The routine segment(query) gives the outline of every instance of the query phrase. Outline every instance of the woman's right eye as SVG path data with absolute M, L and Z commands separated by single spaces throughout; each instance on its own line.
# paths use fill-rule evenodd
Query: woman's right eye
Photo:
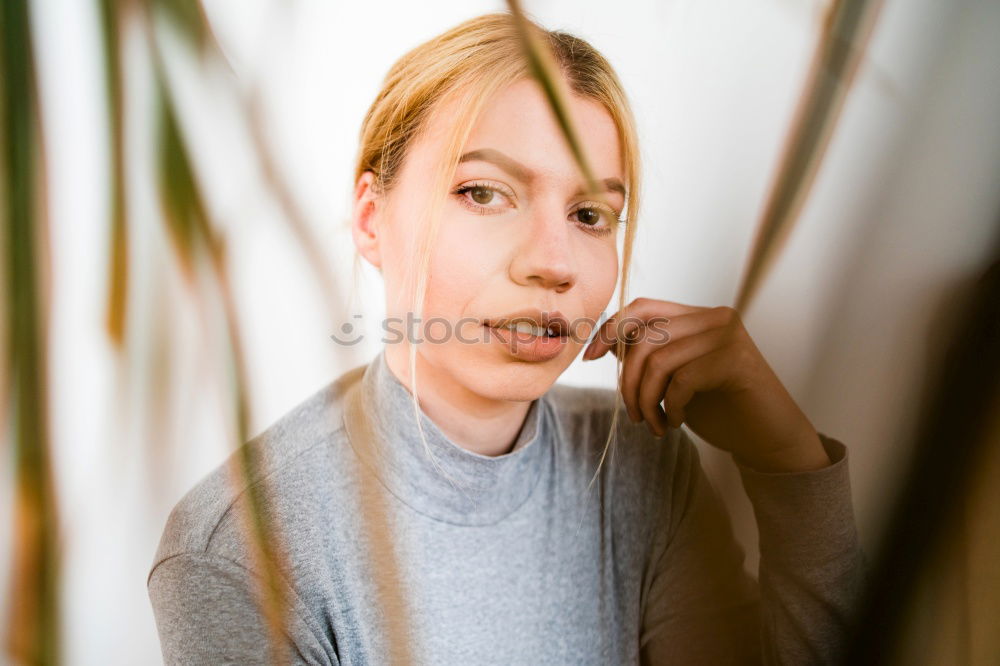
M 480 183 L 475 183 L 462 186 L 455 190 L 454 194 L 459 196 L 464 205 L 476 212 L 484 214 L 498 212 L 510 206 L 511 196 L 496 187 Z M 508 201 L 508 205 L 502 205 L 504 198 Z
M 484 205 L 488 204 L 493 199 L 493 191 L 487 188 L 481 187 L 474 187 L 469 191 L 472 199 L 477 203 Z

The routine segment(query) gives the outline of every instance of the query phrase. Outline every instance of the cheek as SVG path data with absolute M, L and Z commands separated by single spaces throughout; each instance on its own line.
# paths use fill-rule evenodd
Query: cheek
M 591 243 L 587 246 L 582 259 L 579 279 L 587 317 L 595 320 L 607 306 L 613 296 L 618 277 L 619 264 L 616 246 L 610 243 L 606 244 Z
M 413 238 L 409 237 L 405 227 L 401 225 L 394 225 L 389 231 L 384 234 L 380 247 L 382 258 L 382 278 L 385 289 L 387 301 L 387 316 L 402 316 L 411 309 L 410 297 L 406 287 L 410 260 L 415 255 Z
M 475 233 L 473 227 L 444 220 L 430 258 L 427 300 L 428 310 L 444 315 L 462 314 L 464 306 L 486 290 L 492 279 L 504 262 L 505 251 L 500 243 L 492 242 L 481 233 Z

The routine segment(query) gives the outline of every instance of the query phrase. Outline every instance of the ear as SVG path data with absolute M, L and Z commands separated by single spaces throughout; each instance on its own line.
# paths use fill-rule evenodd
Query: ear
M 354 192 L 352 216 L 352 235 L 356 246 L 360 254 L 368 260 L 372 265 L 381 270 L 381 259 L 379 214 L 382 207 L 382 200 L 374 189 L 375 181 L 373 172 L 369 170 L 364 172 L 357 181 Z

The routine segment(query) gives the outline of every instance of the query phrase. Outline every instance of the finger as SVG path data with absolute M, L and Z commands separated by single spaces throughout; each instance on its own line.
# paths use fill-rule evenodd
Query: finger
M 655 332 L 663 342 L 674 341 L 715 328 L 734 328 L 739 322 L 739 317 L 737 311 L 731 307 L 721 306 L 713 308 L 708 308 L 694 312 L 683 314 L 648 325 L 651 338 Z
M 630 418 L 634 422 L 640 422 L 643 417 L 638 403 L 639 387 L 641 383 L 646 358 L 659 347 L 648 341 L 642 341 L 628 347 L 622 360 L 622 372 L 620 384 L 623 400 Z
M 637 298 L 599 326 L 593 339 L 583 357 L 589 360 L 601 357 L 609 350 L 622 335 L 634 331 L 637 324 L 657 316 L 669 318 L 703 309 L 699 307 L 667 301 L 645 298 Z
M 731 362 L 728 348 L 722 348 L 694 360 L 678 369 L 672 376 L 663 399 L 664 407 L 669 425 L 678 429 L 686 418 L 685 408 L 697 392 L 710 391 L 724 384 L 730 370 Z
M 585 356 L 589 359 L 597 359 L 613 347 L 619 339 L 635 333 L 638 326 L 657 318 L 666 319 L 679 314 L 694 312 L 704 308 L 655 299 L 638 298 L 617 313 L 601 325 Z
M 672 320 L 656 316 L 649 319 L 651 325 L 640 329 L 640 335 L 626 349 L 623 361 L 622 393 L 630 419 L 634 422 L 645 419 L 651 426 L 664 423 L 662 410 L 659 405 L 670 374 L 677 368 L 701 354 L 707 353 L 724 344 L 735 320 L 730 307 L 703 309 L 676 317 Z M 651 354 L 657 357 L 657 371 L 650 375 L 648 367 Z M 660 321 L 669 323 L 669 329 L 650 332 Z M 654 399 L 649 392 L 661 389 Z M 673 335 L 678 328 L 681 334 L 679 340 Z M 646 394 L 639 393 L 646 386 Z M 652 382 L 646 379 L 652 375 Z
M 602 324 L 583 355 L 585 360 L 593 360 L 602 356 L 610 349 L 617 354 L 616 344 L 620 339 L 627 344 L 631 343 L 638 334 L 643 325 L 643 320 L 634 315 L 623 315 L 619 313 Z
M 721 328 L 715 328 L 677 340 L 658 348 L 646 357 L 639 385 L 634 398 L 642 417 L 649 423 L 660 428 L 654 431 L 659 435 L 665 434 L 667 422 L 665 413 L 660 404 L 663 400 L 672 376 L 677 371 L 700 357 L 708 355 L 725 346 L 727 342 L 728 330 Z

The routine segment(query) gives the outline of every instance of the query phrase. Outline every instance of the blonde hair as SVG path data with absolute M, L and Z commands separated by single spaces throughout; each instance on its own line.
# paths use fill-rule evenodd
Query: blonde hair
M 430 112 L 449 102 L 456 104 L 456 119 L 447 130 L 445 153 L 436 171 L 431 201 L 418 223 L 422 231 L 419 248 L 408 260 L 405 286 L 415 316 L 421 319 L 430 253 L 438 228 L 438 214 L 443 204 L 462 149 L 482 106 L 491 96 L 516 81 L 531 76 L 512 14 L 504 12 L 483 15 L 463 22 L 404 54 L 388 71 L 381 90 L 366 113 L 362 126 L 354 177 L 355 184 L 366 171 L 373 171 L 375 192 L 383 195 L 394 187 L 410 145 L 425 126 Z M 600 103 L 609 113 L 617 127 L 626 189 L 625 230 L 619 287 L 619 304 L 625 304 L 639 201 L 640 164 L 637 135 L 633 115 L 622 86 L 610 63 L 585 40 L 561 31 L 548 31 L 529 19 L 529 25 L 550 48 L 571 93 Z M 410 344 L 410 370 L 415 417 L 426 449 L 431 454 L 422 430 L 417 394 L 416 345 Z M 616 392 L 609 433 L 594 479 L 614 441 L 621 401 L 620 390 Z M 624 341 L 617 340 L 617 380 L 620 387 Z

